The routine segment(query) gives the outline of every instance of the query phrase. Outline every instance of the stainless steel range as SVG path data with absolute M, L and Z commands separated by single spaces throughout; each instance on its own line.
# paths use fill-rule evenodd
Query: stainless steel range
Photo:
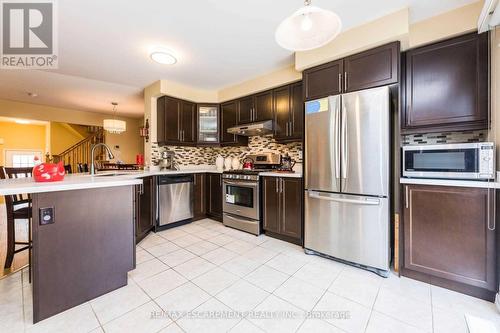
M 229 227 L 231 227 L 257 235 L 261 234 L 260 209 L 260 188 L 259 173 L 262 172 L 276 169 L 280 164 L 281 155 L 272 153 L 262 153 L 264 154 L 248 155 L 245 158 L 250 158 L 253 162 L 253 170 L 232 170 L 224 172 L 222 176 L 223 180 L 223 224 Z

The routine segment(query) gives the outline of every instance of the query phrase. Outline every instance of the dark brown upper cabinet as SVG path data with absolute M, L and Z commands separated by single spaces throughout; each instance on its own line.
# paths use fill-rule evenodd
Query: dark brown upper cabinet
M 157 142 L 162 144 L 179 145 L 194 145 L 196 142 L 196 106 L 194 103 L 167 96 L 163 96 L 158 99 L 157 104 Z
M 403 133 L 435 132 L 441 131 L 483 129 L 488 128 L 488 33 L 479 34 L 474 33 L 408 51 L 405 58 L 406 76 L 406 86 L 405 105 L 401 116 Z
M 400 42 L 394 42 L 354 55 L 350 56 L 344 59 L 344 92 L 349 92 L 397 83 L 399 74 Z
M 304 116 L 303 112 L 304 108 L 303 97 L 302 82 L 298 82 L 287 86 L 277 88 L 273 90 L 275 123 L 274 124 L 275 128 L 274 137 L 277 141 L 298 141 L 302 139 L 303 133 L 303 128 Z
M 342 77 L 344 71 L 343 66 L 343 60 L 338 60 L 332 62 L 308 69 L 303 72 L 304 90 L 304 100 L 310 100 L 335 95 L 342 93 L 343 82 Z
M 238 124 L 242 124 L 261 121 L 273 119 L 273 99 L 272 90 L 271 90 L 249 96 L 243 97 L 238 100 L 239 107 L 238 120 Z
M 291 94 L 290 90 L 290 86 L 285 86 L 273 90 L 274 96 L 275 127 L 274 134 L 274 138 L 278 140 L 282 140 L 288 137 L 290 121 L 290 113 L 291 103 L 290 98 Z
M 254 116 L 252 121 L 256 122 L 259 121 L 273 120 L 273 90 L 269 90 L 264 92 L 259 93 L 254 96 Z
M 495 201 L 495 191 L 490 189 L 419 185 L 405 185 L 403 189 L 404 195 L 404 218 L 403 222 L 404 238 L 404 263 L 402 271 L 403 275 L 420 280 L 446 288 L 493 301 L 498 286 L 497 282 L 496 261 L 496 238 L 494 209 Z
M 157 109 L 157 141 L 160 143 L 170 143 L 177 144 L 181 141 L 180 138 L 180 119 L 179 115 L 180 105 L 180 100 L 166 96 L 158 98 Z
M 302 238 L 303 223 L 302 214 L 303 190 L 302 179 L 297 178 L 263 177 L 263 188 L 262 192 L 263 196 L 263 226 L 264 230 L 284 239 L 302 245 Z
M 344 93 L 386 85 L 398 83 L 399 79 L 399 62 L 400 42 L 393 42 L 348 57 L 315 67 L 308 69 L 303 72 L 304 87 L 304 100 L 311 100 Z
M 227 132 L 228 128 L 238 125 L 238 100 L 226 102 L 221 104 L 220 111 L 221 122 L 220 126 L 221 128 L 220 141 L 221 145 L 248 145 L 248 137 L 238 136 Z
M 196 135 L 196 130 L 197 126 L 196 125 L 197 121 L 196 112 L 196 104 L 191 102 L 181 100 L 181 106 L 180 111 L 181 117 L 181 134 L 180 132 L 181 138 L 181 142 L 190 144 L 194 144 L 197 140 Z
M 253 96 L 248 96 L 246 97 L 240 98 L 238 101 L 238 117 L 237 124 L 240 124 L 249 123 L 253 121 L 254 109 L 254 100 Z

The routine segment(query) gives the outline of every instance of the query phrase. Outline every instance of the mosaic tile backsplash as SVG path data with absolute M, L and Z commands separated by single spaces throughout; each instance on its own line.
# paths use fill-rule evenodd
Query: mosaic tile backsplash
M 476 131 L 448 132 L 444 133 L 439 133 L 417 134 L 407 135 L 403 136 L 402 145 L 427 145 L 432 144 L 455 143 L 480 142 L 484 142 L 488 136 L 488 130 L 478 130 Z
M 249 137 L 249 143 L 248 147 L 244 146 L 240 147 L 192 147 L 166 146 L 160 147 L 154 143 L 152 145 L 152 161 L 157 163 L 161 158 L 161 153 L 166 150 L 174 152 L 174 163 L 181 166 L 192 165 L 214 165 L 216 159 L 219 154 L 224 157 L 236 157 L 242 160 L 246 154 L 250 154 L 264 152 L 272 152 L 279 153 L 283 155 L 288 153 L 295 162 L 302 163 L 302 142 L 296 142 L 285 144 L 277 143 L 271 136 L 261 137 L 259 136 Z

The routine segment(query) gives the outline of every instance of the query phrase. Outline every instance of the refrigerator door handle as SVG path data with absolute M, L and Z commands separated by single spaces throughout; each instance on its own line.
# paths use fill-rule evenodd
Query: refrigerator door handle
M 342 104 L 341 115 L 342 113 L 341 122 L 341 138 L 340 142 L 341 146 L 341 150 L 340 154 L 341 156 L 340 162 L 341 160 L 341 178 L 346 181 L 348 174 L 347 176 L 348 161 L 349 156 L 348 155 L 348 143 L 347 136 L 348 138 L 347 131 L 347 110 L 345 101 L 342 98 Z M 341 190 L 344 190 L 347 181 L 342 182 Z
M 338 129 L 335 132 L 335 136 L 334 137 L 336 142 L 333 143 L 334 151 L 334 158 L 335 162 L 333 168 L 334 166 L 335 177 L 337 183 L 340 178 L 340 169 L 341 171 L 340 162 L 341 154 L 340 141 L 341 135 Z M 341 107 L 339 103 L 335 103 L 332 101 L 330 105 L 335 105 L 335 109 L 333 110 L 334 114 L 334 128 L 339 129 L 340 128 L 341 114 L 340 116 L 341 111 Z
M 373 198 L 369 198 L 358 200 L 355 199 L 337 198 L 326 196 L 322 196 L 317 192 L 315 192 L 309 191 L 309 197 L 316 199 L 317 199 L 336 202 L 343 203 L 347 203 L 365 205 L 380 205 L 380 200 L 378 199 Z

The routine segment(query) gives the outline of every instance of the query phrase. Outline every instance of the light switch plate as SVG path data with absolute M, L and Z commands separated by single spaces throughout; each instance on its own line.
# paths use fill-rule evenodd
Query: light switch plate
M 55 211 L 54 207 L 45 207 L 39 209 L 39 213 L 40 217 L 39 222 L 40 225 L 46 225 L 55 223 Z

